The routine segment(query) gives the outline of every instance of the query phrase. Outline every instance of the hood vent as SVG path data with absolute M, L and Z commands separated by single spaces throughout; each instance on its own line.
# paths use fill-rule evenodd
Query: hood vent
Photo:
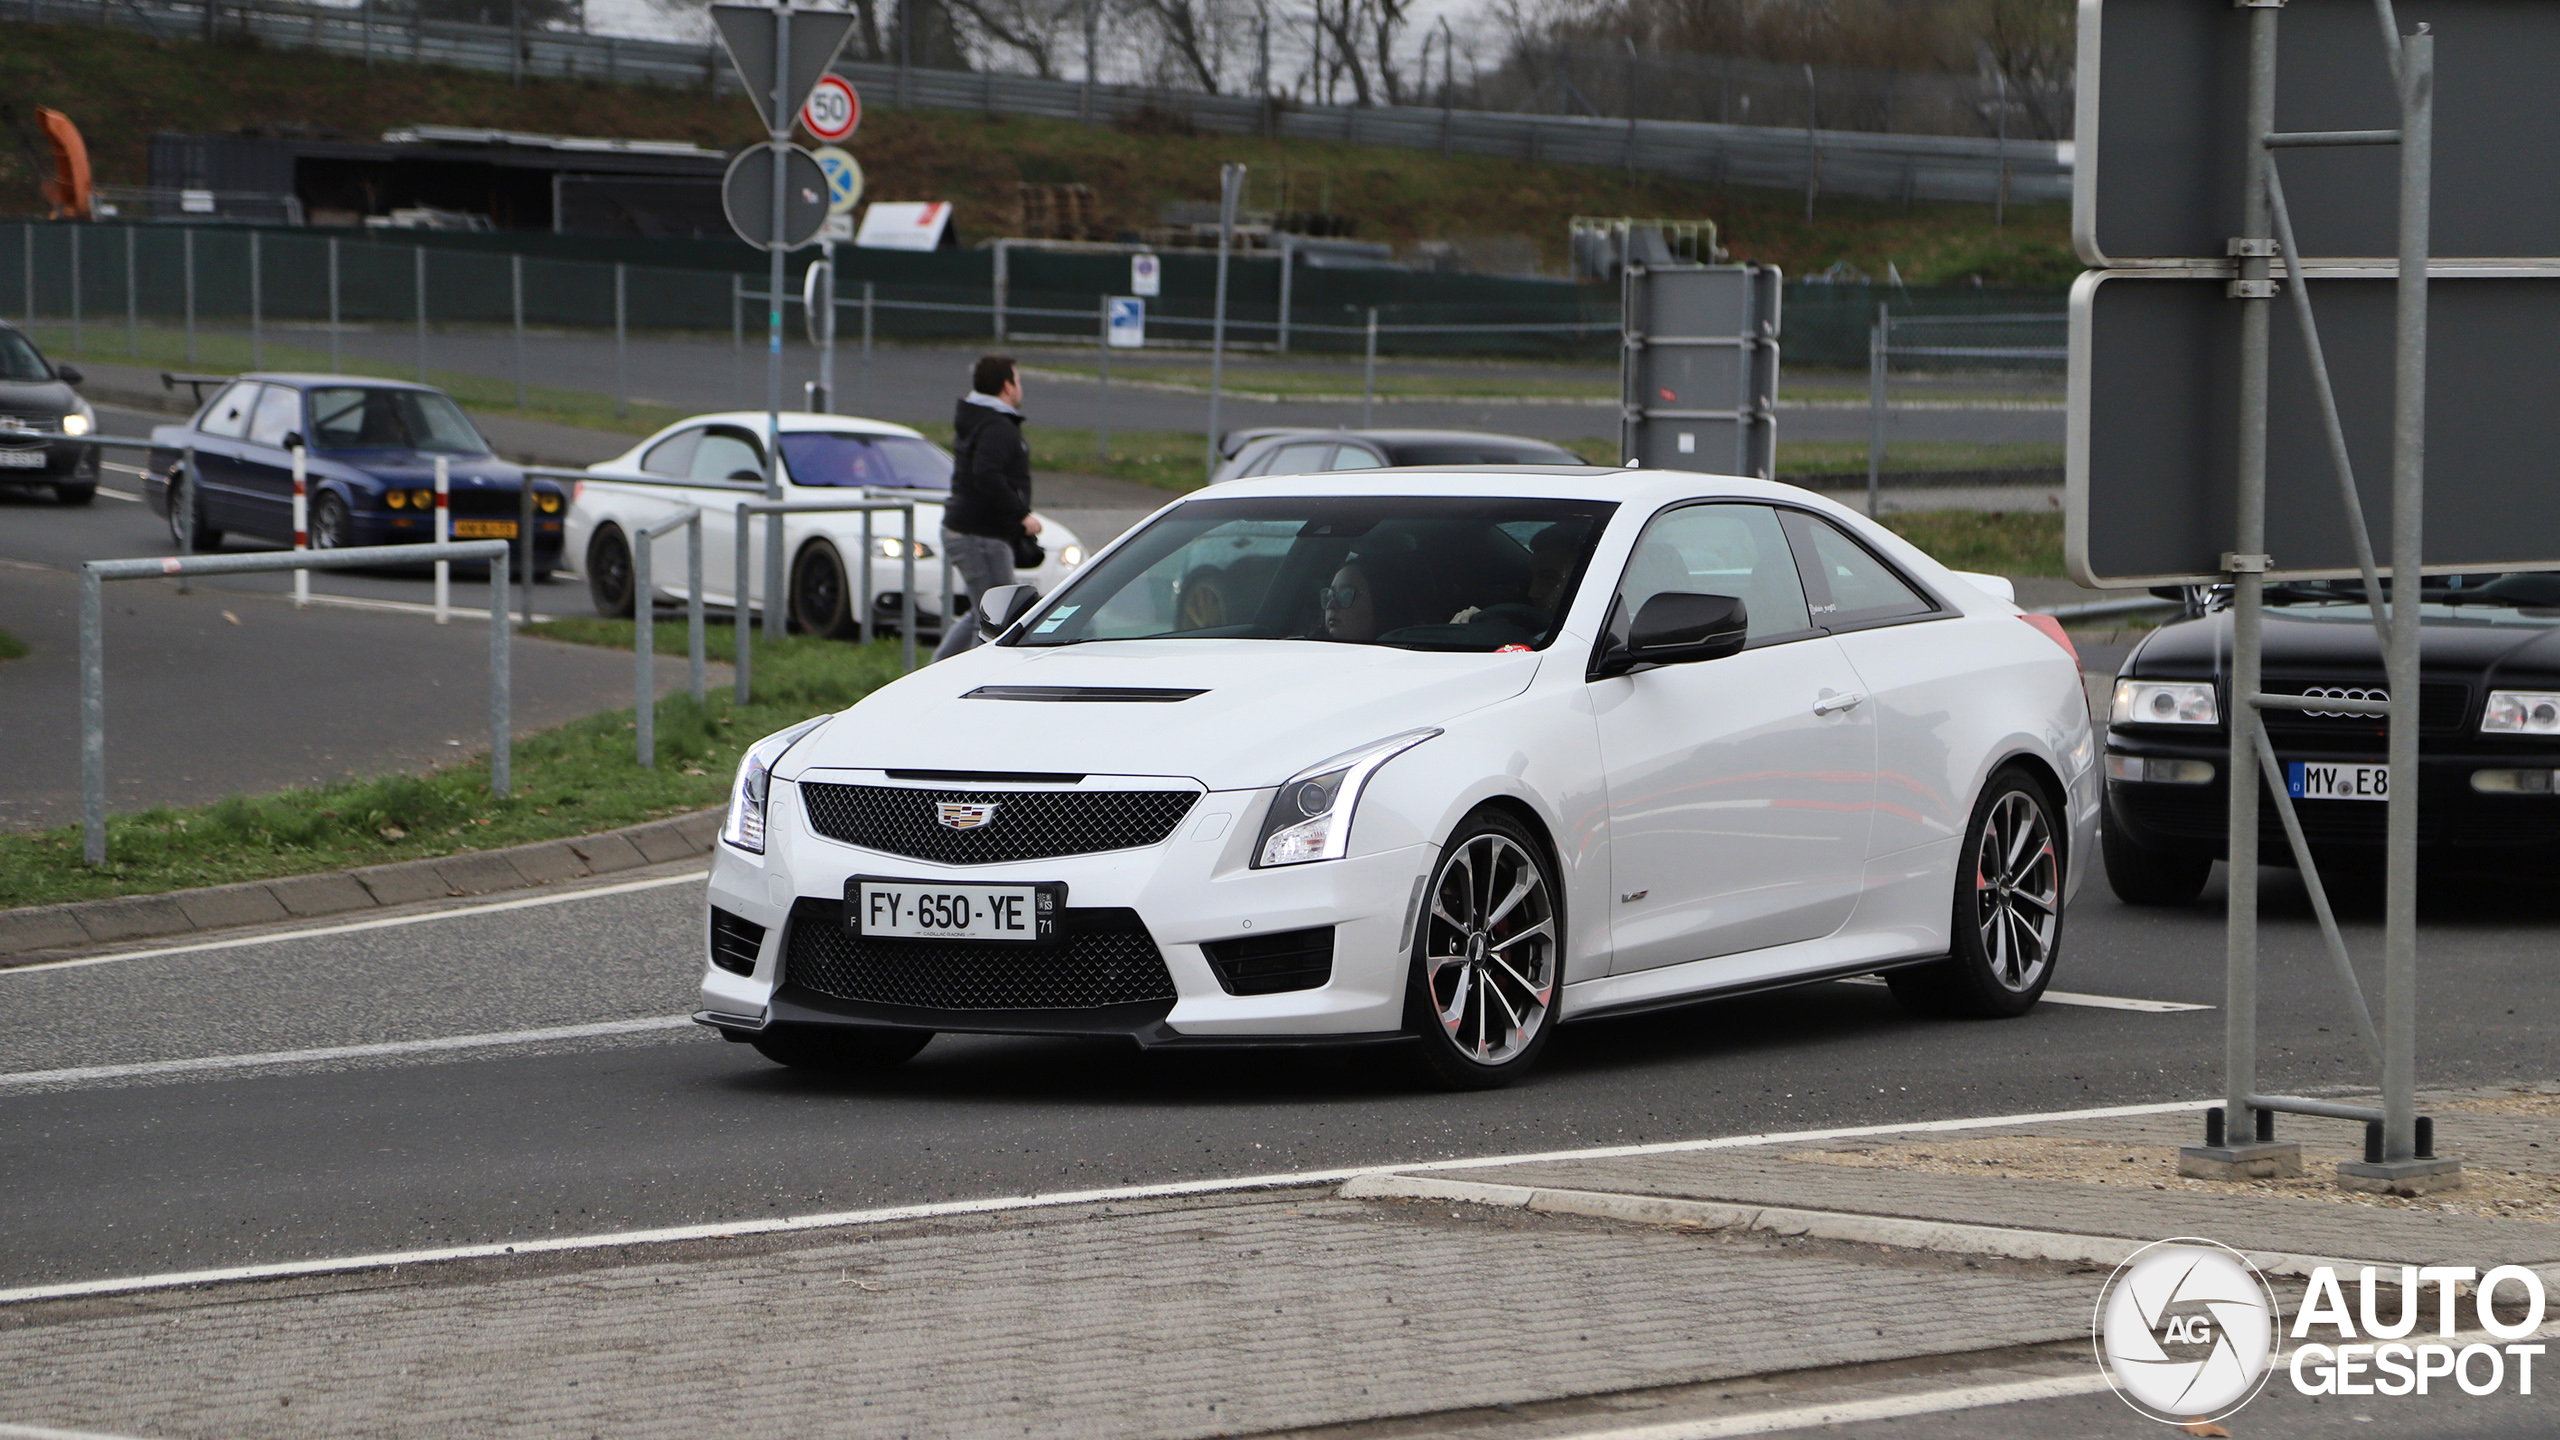
M 1127 687 L 1039 686 L 997 686 L 980 686 L 962 695 L 966 699 L 1036 702 L 1128 703 L 1176 703 L 1208 692 L 1204 689 Z

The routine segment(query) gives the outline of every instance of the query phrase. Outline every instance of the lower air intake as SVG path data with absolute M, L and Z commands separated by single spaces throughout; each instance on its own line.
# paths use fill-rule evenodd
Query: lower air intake
M 1173 999 L 1177 994 L 1165 962 L 1136 911 L 1122 908 L 1069 908 L 1062 912 L 1056 940 L 1046 945 L 866 937 L 847 928 L 841 901 L 805 896 L 795 903 L 786 942 L 785 981 L 823 995 L 851 1002 L 963 1011 L 1076 1010 Z

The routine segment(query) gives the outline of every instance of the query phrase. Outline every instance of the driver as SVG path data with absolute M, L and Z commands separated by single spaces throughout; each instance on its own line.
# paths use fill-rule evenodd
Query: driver
M 1400 568 L 1355 556 L 1338 568 L 1330 584 L 1318 592 L 1324 638 L 1364 643 L 1374 641 L 1382 634 L 1428 621 L 1423 613 L 1424 598 Z

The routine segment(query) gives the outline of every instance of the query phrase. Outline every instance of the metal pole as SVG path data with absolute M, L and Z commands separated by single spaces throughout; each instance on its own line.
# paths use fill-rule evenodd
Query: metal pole
M 703 589 L 703 536 L 702 513 L 697 506 L 687 521 L 688 599 L 687 603 L 689 692 L 698 705 L 705 702 L 706 637 Z
M 297 552 L 308 551 L 308 491 L 307 452 L 305 447 L 297 445 L 291 451 L 293 549 Z M 309 569 L 297 569 L 294 573 L 294 603 L 297 608 L 307 608 L 309 601 Z
M 512 321 L 514 353 L 515 405 L 520 411 L 526 407 L 523 281 L 522 255 L 510 256 Z
M 772 117 L 768 287 L 767 429 L 765 463 L 765 497 L 776 503 L 782 499 L 779 414 L 782 389 L 783 291 L 785 263 L 783 244 L 786 223 L 787 149 L 791 127 L 795 122 L 789 93 L 791 11 L 787 3 L 775 9 L 775 54 L 770 109 Z M 767 518 L 765 591 L 767 636 L 779 640 L 786 632 L 786 618 L 782 611 L 785 524 L 779 515 Z
M 508 573 L 508 554 L 502 550 L 489 558 L 490 600 L 491 742 L 492 794 L 504 798 L 511 792 L 510 688 L 511 630 L 507 623 L 506 604 Z
M 836 413 L 835 365 L 836 303 L 835 298 L 834 241 L 828 240 L 822 246 L 823 279 L 820 287 L 819 312 L 823 317 L 820 324 L 819 391 L 821 402 L 816 408 L 821 413 Z
M 2414 1091 L 2417 992 L 2416 891 L 2420 704 L 2420 619 L 2428 276 L 2430 230 L 2434 37 L 2423 26 L 2401 46 L 2402 122 L 2394 405 L 2391 622 L 2387 669 L 2390 697 L 2388 756 L 2392 777 L 2406 779 L 2391 789 L 2386 826 L 2386 895 L 2383 1074 L 2384 1162 L 2417 1159 Z
M 263 370 L 262 231 L 252 230 L 249 237 L 249 287 L 251 346 L 251 370 Z
M 2005 150 L 2008 106 L 2005 84 L 2005 72 L 1995 70 L 1998 110 L 1996 125 L 1996 153 L 1998 157 L 1998 174 L 1995 201 L 1995 227 L 2005 228 L 2005 206 L 2008 195 L 2009 173 Z
M 940 611 L 941 621 L 946 637 L 950 627 L 961 622 L 953 613 L 954 595 L 954 567 L 947 552 L 941 563 L 941 590 Z
M 1220 457 L 1220 415 L 1230 256 L 1235 215 L 1246 167 L 1239 163 L 1222 166 L 1222 191 L 1213 316 L 1211 389 L 1208 421 L 1206 476 L 1214 476 Z
M 196 294 L 195 231 L 191 228 L 182 231 L 182 243 L 184 278 L 185 328 L 185 359 L 192 367 L 197 357 L 196 330 Z
M 1107 465 L 1109 458 L 1109 433 L 1110 429 L 1109 386 L 1110 337 L 1109 333 L 1110 297 L 1106 295 L 1100 298 L 1099 344 L 1098 348 L 1099 364 L 1100 396 L 1097 448 L 1097 464 Z
M 875 638 L 872 620 L 873 559 L 876 546 L 873 511 L 862 511 L 862 536 L 860 561 L 858 567 L 858 587 L 854 601 L 858 609 L 857 625 L 859 642 L 866 646 Z
M 1292 285 L 1294 265 L 1294 245 L 1289 243 L 1286 236 L 1274 237 L 1279 244 L 1279 293 L 1276 349 L 1281 354 L 1288 353 L 1292 303 Z
M 449 456 L 439 455 L 435 458 L 434 475 L 434 507 L 433 540 L 440 544 L 450 541 L 450 507 Z M 434 591 L 435 624 L 442 625 L 449 623 L 451 562 L 439 559 L 435 564 Z
M 617 419 L 627 416 L 628 379 L 627 375 L 627 264 L 617 261 L 614 267 L 615 363 L 614 407 Z
M 73 334 L 72 349 L 74 354 L 82 353 L 84 346 L 84 308 L 82 290 L 82 227 L 75 224 L 69 230 L 70 276 L 70 297 Z
M 1003 239 L 998 239 L 992 247 L 991 282 L 991 315 L 993 340 L 1000 346 L 1006 341 L 1006 309 L 1009 274 L 1009 248 Z
M 341 314 L 340 241 L 335 236 L 327 241 L 330 362 L 332 373 L 342 370 L 341 351 Z
M 1372 428 L 1373 423 L 1376 356 L 1378 329 L 1378 312 L 1375 306 L 1367 308 L 1365 333 L 1362 414 L 1362 429 Z
M 138 326 L 138 306 L 135 227 L 128 225 L 124 228 L 125 292 L 128 328 L 128 357 L 139 357 Z
M 743 293 L 742 276 L 732 273 L 731 280 L 733 359 L 733 391 L 743 389 Z
M 902 672 L 912 672 L 916 664 L 917 601 L 915 575 L 919 539 L 917 510 L 912 501 L 902 508 L 904 531 L 909 540 L 902 558 L 901 656 Z
M 749 602 L 749 564 L 751 552 L 750 533 L 751 513 L 749 503 L 741 501 L 735 509 L 733 603 L 733 646 L 734 696 L 737 704 L 744 705 L 749 701 L 753 622 Z
M 1817 123 L 1817 94 L 1815 77 L 1811 64 L 1802 66 L 1807 90 L 1807 149 L 1804 194 L 1804 219 L 1808 224 L 1812 222 L 1819 180 L 1820 158 Z
M 22 225 L 22 309 L 25 324 L 31 328 L 36 322 L 34 236 L 34 226 L 29 223 Z
M 520 475 L 519 487 L 518 542 L 523 558 L 519 583 L 521 598 L 521 623 L 528 626 L 534 622 L 532 591 L 535 567 L 534 502 L 534 478 L 529 475 Z
M 655 613 L 652 562 L 655 540 L 650 527 L 637 528 L 633 538 L 635 689 L 636 761 L 643 768 L 654 768 L 654 709 L 653 660 Z
M 103 667 L 103 622 L 102 577 L 84 566 L 79 599 L 79 627 L 82 741 L 81 747 L 84 845 L 85 864 L 102 867 L 106 859 L 106 820 Z
M 1876 319 L 1871 326 L 1870 345 L 1870 441 L 1869 445 L 1867 513 L 1871 519 L 1878 515 L 1880 506 L 1880 479 L 1886 443 L 1887 407 L 1887 353 L 1889 326 L 1889 306 L 1879 305 Z
M 874 333 L 874 283 L 866 280 L 863 286 L 861 364 L 863 413 L 867 415 L 871 410 L 871 369 Z
M 417 383 L 426 384 L 428 371 L 428 327 L 427 252 L 424 246 L 417 246 L 413 253 L 413 290 L 415 306 L 416 375 Z

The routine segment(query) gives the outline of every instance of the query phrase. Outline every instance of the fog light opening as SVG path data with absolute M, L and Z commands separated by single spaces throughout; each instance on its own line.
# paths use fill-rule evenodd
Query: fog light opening
M 2470 785 L 2476 792 L 2490 794 L 2527 794 L 2546 795 L 2554 793 L 2555 771 L 2548 769 L 2484 769 L 2473 772 Z

